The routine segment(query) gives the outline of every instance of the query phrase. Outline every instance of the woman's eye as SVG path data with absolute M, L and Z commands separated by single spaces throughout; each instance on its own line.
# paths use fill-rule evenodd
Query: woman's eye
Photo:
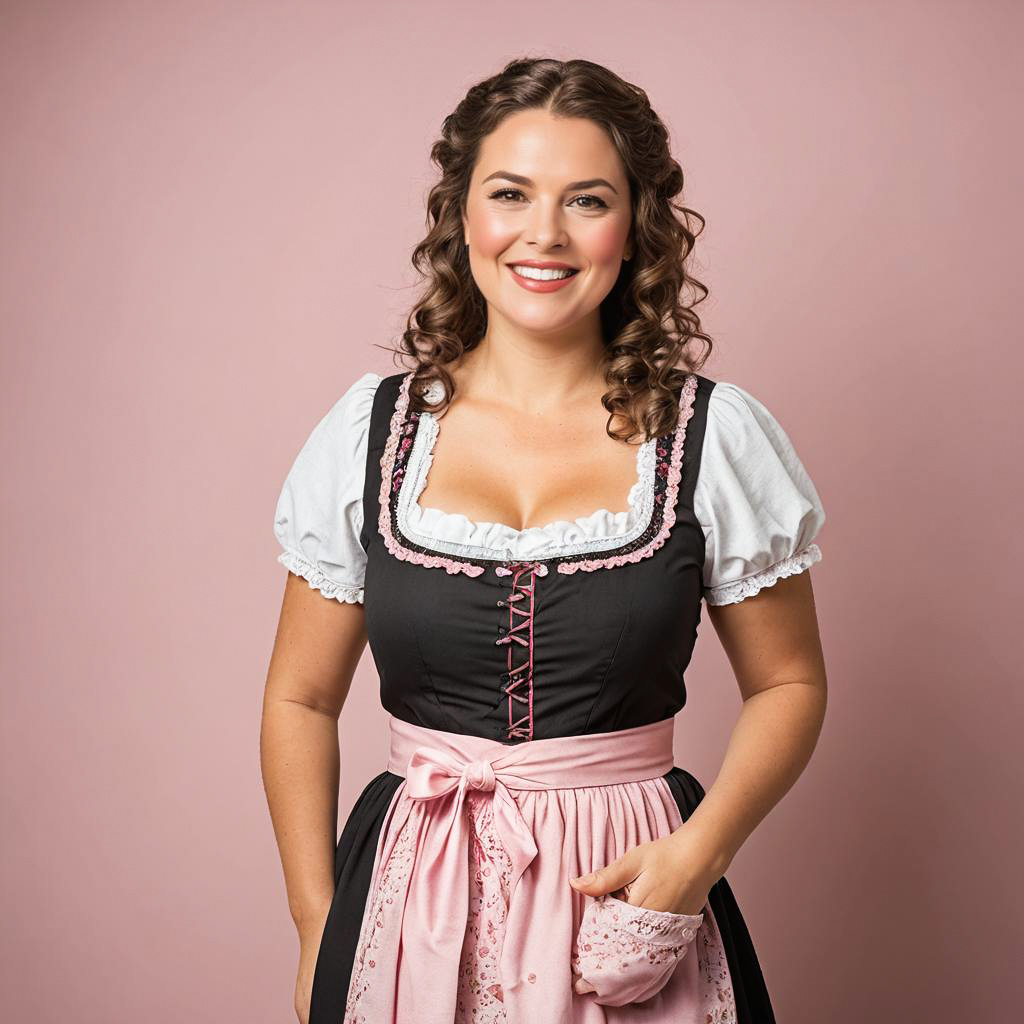
M 598 197 L 585 194 L 575 197 L 577 199 L 587 199 L 598 205 L 586 205 L 581 208 L 585 209 L 595 209 L 607 206 L 605 202 Z
M 605 202 L 598 197 L 587 194 L 582 194 L 573 198 L 572 202 L 583 200 L 588 201 L 578 208 L 587 210 L 598 209 L 608 206 Z M 489 194 L 488 199 L 494 199 L 505 200 L 506 197 L 510 197 L 510 201 L 514 201 L 516 197 L 522 197 L 523 193 L 520 190 L 512 188 L 501 189 Z

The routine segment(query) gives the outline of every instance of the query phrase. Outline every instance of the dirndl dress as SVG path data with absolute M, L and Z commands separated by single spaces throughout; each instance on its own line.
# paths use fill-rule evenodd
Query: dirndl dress
M 627 509 L 520 531 L 420 505 L 440 420 L 410 404 L 412 372 L 359 377 L 314 427 L 285 480 L 274 517 L 280 562 L 330 599 L 361 602 L 390 734 L 384 768 L 367 782 L 345 822 L 335 852 L 335 894 L 326 920 L 313 979 L 309 1024 L 591 1024 L 640 1021 L 679 1024 L 771 1024 L 775 1019 L 753 942 L 725 876 L 715 882 L 700 913 L 689 915 L 632 906 L 624 891 L 595 899 L 572 888 L 568 879 L 603 867 L 640 843 L 671 834 L 688 818 L 705 794 L 699 780 L 673 762 L 673 719 L 685 703 L 684 675 L 696 639 L 702 604 L 734 603 L 820 560 L 814 540 L 825 520 L 820 498 L 785 432 L 763 403 L 738 386 L 690 373 L 680 389 L 676 429 L 641 445 Z

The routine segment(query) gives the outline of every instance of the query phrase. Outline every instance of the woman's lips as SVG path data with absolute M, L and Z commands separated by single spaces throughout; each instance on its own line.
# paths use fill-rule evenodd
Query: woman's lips
M 515 281 L 528 291 L 544 293 L 558 290 L 568 285 L 579 275 L 579 271 L 565 278 L 548 280 L 538 280 L 524 277 L 516 273 L 511 265 L 505 264 Z

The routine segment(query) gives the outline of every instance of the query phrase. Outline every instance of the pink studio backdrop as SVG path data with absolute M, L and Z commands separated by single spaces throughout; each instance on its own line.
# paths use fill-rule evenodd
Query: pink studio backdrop
M 465 88 L 516 55 L 588 56 L 643 86 L 667 121 L 688 181 L 686 200 L 710 221 L 697 252 L 712 297 L 699 309 L 718 347 L 702 373 L 749 388 L 781 418 L 818 486 L 829 516 L 813 576 L 831 683 L 828 720 L 808 772 L 749 840 L 727 874 L 750 926 L 780 1022 L 998 1021 L 1021 1002 L 1020 580 L 1018 303 L 1021 149 L 1009 130 L 1019 111 L 1020 5 L 891 3 L 371 4 L 296 2 L 8 2 L 0 9 L 3 263 L 3 681 L 4 1019 L 24 1021 L 289 1022 L 297 952 L 258 766 L 260 703 L 284 579 L 271 527 L 283 475 L 312 426 L 362 371 L 395 372 L 386 350 L 416 293 L 407 256 L 422 233 L 430 141 Z M 677 730 L 677 761 L 711 786 L 739 707 L 738 689 L 706 616 Z M 367 652 L 342 719 L 342 822 L 360 789 L 383 767 L 385 725 Z

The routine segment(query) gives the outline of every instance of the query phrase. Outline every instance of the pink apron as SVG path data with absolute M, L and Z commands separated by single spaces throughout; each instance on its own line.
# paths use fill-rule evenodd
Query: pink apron
M 638 908 L 611 896 L 596 900 L 575 891 L 567 880 L 604 866 L 638 844 L 671 834 L 681 823 L 679 809 L 664 776 L 673 766 L 673 718 L 620 731 L 547 738 L 510 745 L 489 739 L 420 727 L 391 717 L 388 771 L 404 777 L 391 801 L 381 829 L 350 982 L 344 1024 L 597 1024 L 604 1021 L 733 1024 L 736 1012 L 724 948 L 708 903 L 697 916 Z M 572 984 L 581 974 L 591 991 L 579 995 Z

